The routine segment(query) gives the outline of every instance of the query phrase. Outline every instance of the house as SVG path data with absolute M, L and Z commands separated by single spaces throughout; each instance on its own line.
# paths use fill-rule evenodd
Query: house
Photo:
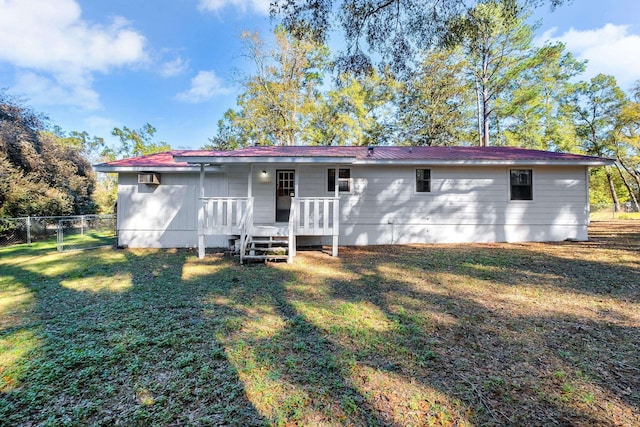
M 292 261 L 297 245 L 331 244 L 334 257 L 338 252 L 338 245 L 370 245 L 385 244 L 586 240 L 589 217 L 588 168 L 613 164 L 610 159 L 508 147 L 418 147 L 396 146 L 357 147 L 328 146 L 246 147 L 232 151 L 181 150 L 114 161 L 94 166 L 98 172 L 118 173 L 117 227 L 119 244 L 131 247 L 199 247 L 199 257 L 204 257 L 206 247 L 227 247 L 234 241 L 242 261 L 248 257 L 265 259 L 285 256 Z

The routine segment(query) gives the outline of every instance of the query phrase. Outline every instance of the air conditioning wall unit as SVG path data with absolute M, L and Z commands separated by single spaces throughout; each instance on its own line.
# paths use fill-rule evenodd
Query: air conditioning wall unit
M 149 172 L 145 172 L 143 173 L 139 173 L 138 176 L 138 184 L 156 185 L 160 185 L 161 181 L 160 180 L 160 174 L 156 173 Z

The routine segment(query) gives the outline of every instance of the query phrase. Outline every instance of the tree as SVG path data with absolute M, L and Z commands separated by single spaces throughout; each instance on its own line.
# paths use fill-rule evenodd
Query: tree
M 218 129 L 217 134 L 213 137 L 209 139 L 209 143 L 202 147 L 202 149 L 209 150 L 234 150 L 246 146 L 248 142 L 248 138 L 244 131 L 240 126 L 243 123 L 247 122 L 239 116 L 243 113 L 241 112 L 237 112 L 233 109 L 229 109 L 224 113 L 223 118 L 219 119 L 217 123 Z
M 390 135 L 388 121 L 393 109 L 392 103 L 394 95 L 395 81 L 387 72 L 381 75 L 374 71 L 368 75 L 359 77 L 349 74 L 341 75 L 335 88 L 328 91 L 317 99 L 312 120 L 304 131 L 303 140 L 312 145 L 376 145 L 385 141 Z
M 334 29 L 333 23 L 339 24 L 344 35 L 346 48 L 336 61 L 341 70 L 367 70 L 373 68 L 372 53 L 381 58 L 383 64 L 391 66 L 393 70 L 401 72 L 410 68 L 417 52 L 426 51 L 446 38 L 451 28 L 448 23 L 485 1 L 481 0 L 341 0 L 274 0 L 271 4 L 271 16 L 280 18 L 285 28 L 298 38 L 311 38 L 320 43 L 326 42 Z M 525 5 L 539 6 L 548 3 L 553 8 L 565 0 L 524 0 Z M 503 8 L 513 14 L 517 14 L 519 10 L 519 0 L 502 0 Z M 478 22 L 473 25 L 483 25 Z
M 627 100 L 625 94 L 618 86 L 614 77 L 607 75 L 599 74 L 587 82 L 582 81 L 574 86 L 564 102 L 564 107 L 572 116 L 575 125 L 577 137 L 583 152 L 596 156 L 614 158 L 616 153 L 616 120 Z M 607 166 L 606 177 L 615 211 L 620 209 L 620 204 L 611 172 Z
M 83 153 L 83 149 L 68 145 L 68 141 L 60 138 L 49 132 L 42 132 L 40 138 L 42 145 L 42 157 L 44 168 L 40 174 L 47 183 L 64 194 L 70 199 L 72 208 L 68 213 L 77 214 L 94 213 L 97 207 L 93 199 L 96 183 L 96 178 L 90 163 Z
M 55 215 L 82 214 L 93 213 L 96 207 L 92 199 L 95 186 L 95 176 L 88 161 L 84 156 L 81 150 L 45 129 L 46 118 L 27 107 L 20 101 L 0 91 L 0 175 L 2 183 L 0 187 L 0 216 Z
M 8 95 L 5 90 L 0 90 L 0 151 L 4 153 L 9 161 L 15 166 L 27 173 L 33 172 L 42 168 L 41 161 L 38 154 L 41 150 L 41 144 L 39 138 L 39 134 L 45 127 L 48 118 L 36 112 L 29 107 L 24 105 L 24 101 Z
M 525 71 L 537 65 L 538 59 L 531 47 L 533 36 L 533 29 L 524 23 L 524 17 L 505 6 L 505 2 L 494 0 L 479 4 L 467 14 L 451 20 L 445 44 L 460 47 L 466 59 L 468 75 L 476 90 L 479 139 L 479 145 L 488 147 L 490 135 L 490 119 L 495 120 L 498 98 L 506 91 L 515 87 L 514 82 L 522 80 Z
M 287 33 L 282 26 L 274 31 L 275 47 L 269 48 L 257 33 L 244 32 L 242 36 L 246 44 L 247 56 L 255 66 L 255 73 L 242 81 L 245 90 L 238 98 L 239 111 L 226 114 L 225 120 L 237 128 L 239 132 L 229 132 L 224 120 L 218 136 L 225 138 L 231 146 L 238 143 L 236 135 L 261 145 L 294 145 L 302 142 L 302 134 L 310 119 L 319 95 L 319 87 L 322 82 L 323 70 L 328 52 L 326 48 L 307 39 L 296 40 Z
M 401 84 L 397 99 L 399 139 L 412 145 L 455 145 L 468 143 L 470 130 L 469 122 L 473 120 L 473 99 L 470 95 L 474 90 L 465 77 L 466 62 L 459 48 L 444 49 L 438 48 L 426 52 L 415 74 Z
M 575 130 L 571 118 L 561 106 L 561 101 L 571 89 L 570 80 L 584 71 L 585 62 L 577 61 L 571 53 L 565 53 L 565 46 L 560 43 L 547 45 L 532 51 L 532 60 L 528 61 L 527 68 L 522 71 L 519 78 L 515 79 L 508 89 L 501 92 L 497 98 L 496 118 L 500 129 L 498 137 L 503 144 L 541 150 L 575 151 L 577 145 Z
M 614 147 L 616 159 L 622 170 L 618 170 L 631 199 L 634 205 L 636 211 L 640 211 L 640 206 L 638 201 L 640 198 L 640 101 L 634 93 L 634 101 L 629 101 L 621 108 L 616 120 L 614 134 Z M 625 175 L 631 179 L 632 183 L 628 182 Z
M 153 142 L 152 139 L 157 129 L 147 122 L 146 124 L 136 131 L 125 126 L 121 129 L 116 127 L 112 130 L 112 135 L 117 137 L 120 141 L 120 145 L 116 147 L 108 147 L 102 153 L 103 156 L 109 158 L 123 158 L 133 157 L 168 151 L 172 150 L 170 146 L 167 142 Z

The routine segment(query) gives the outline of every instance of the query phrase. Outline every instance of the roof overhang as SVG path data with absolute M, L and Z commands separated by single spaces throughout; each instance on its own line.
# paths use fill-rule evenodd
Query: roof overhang
M 175 162 L 185 162 L 191 164 L 251 164 L 258 163 L 262 164 L 277 163 L 284 163 L 289 164 L 293 163 L 302 164 L 351 164 L 356 161 L 356 157 L 334 157 L 330 156 L 324 157 L 294 156 L 174 156 Z
M 422 165 L 445 166 L 586 166 L 591 167 L 608 166 L 613 165 L 616 161 L 609 159 L 597 159 L 574 160 L 528 160 L 524 159 L 510 160 L 474 160 L 430 159 L 408 160 L 359 160 L 352 163 L 355 165 L 398 165 L 417 166 Z
M 98 172 L 109 173 L 128 173 L 151 172 L 165 173 L 169 172 L 186 173 L 194 172 L 195 173 L 200 171 L 200 166 L 125 166 L 112 166 L 101 164 L 94 165 L 94 170 Z M 222 172 L 222 167 L 218 166 L 207 166 L 204 171 L 211 172 Z
M 235 165 L 251 165 L 282 164 L 301 165 L 324 164 L 328 165 L 397 166 L 519 166 L 574 166 L 595 167 L 610 166 L 614 164 L 616 160 L 596 157 L 590 157 L 543 159 L 445 159 L 441 158 L 397 159 L 386 159 L 358 158 L 354 156 L 199 156 L 177 155 L 172 158 L 179 165 L 173 166 L 169 164 L 147 165 L 120 165 L 98 164 L 93 166 L 96 172 L 113 173 L 162 172 L 187 173 L 198 172 L 203 164 L 207 172 L 221 172 L 226 166 Z

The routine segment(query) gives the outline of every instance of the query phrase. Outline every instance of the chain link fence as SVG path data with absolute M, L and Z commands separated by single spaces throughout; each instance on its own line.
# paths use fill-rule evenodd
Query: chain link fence
M 91 236 L 93 229 L 99 229 L 102 235 L 109 235 L 111 244 L 115 244 L 116 238 L 116 215 L 83 215 L 81 216 L 51 216 L 8 218 L 0 218 L 0 247 L 21 244 L 31 245 L 36 242 L 50 242 L 55 245 L 58 241 L 60 232 L 62 232 L 63 244 L 65 240 L 64 237 L 76 234 Z M 101 240 L 106 242 L 106 238 Z
M 590 221 L 622 220 L 635 219 L 640 219 L 640 213 L 637 206 L 631 202 L 626 202 L 621 204 L 617 207 L 613 204 L 592 204 L 590 207 Z
M 116 217 L 113 215 L 105 215 L 101 216 L 85 216 L 74 218 L 59 220 L 57 230 L 57 245 L 58 251 L 65 251 L 90 249 L 105 246 L 114 246 L 116 243 Z

